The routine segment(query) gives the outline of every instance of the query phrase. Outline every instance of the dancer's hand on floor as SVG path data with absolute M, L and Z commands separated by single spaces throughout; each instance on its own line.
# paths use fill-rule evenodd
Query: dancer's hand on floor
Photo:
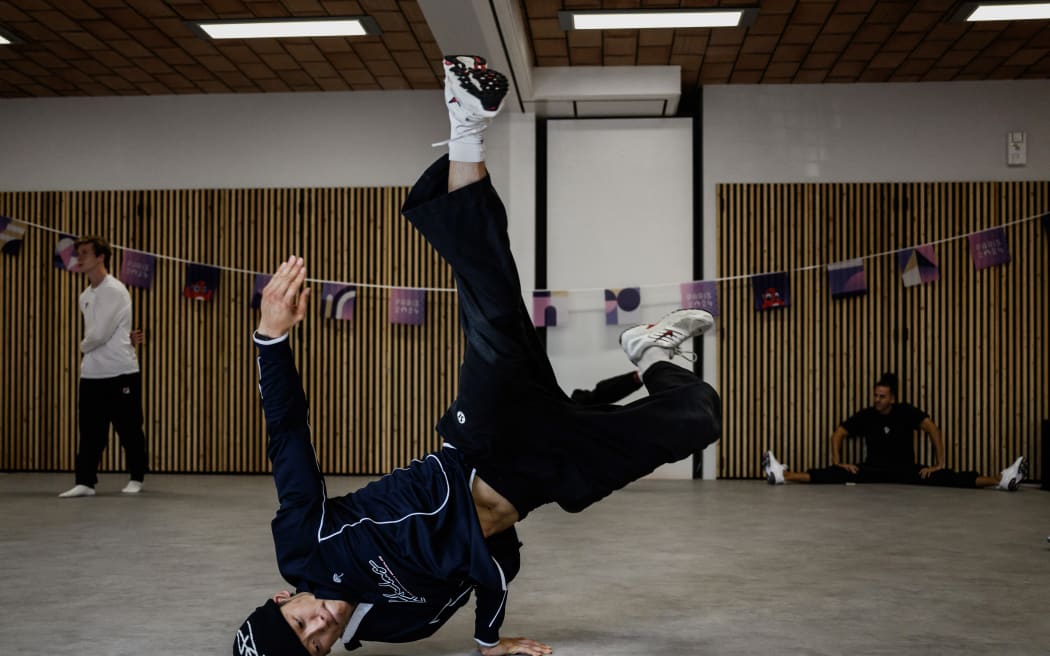
M 501 638 L 499 643 L 491 647 L 479 647 L 482 656 L 503 656 L 509 654 L 524 654 L 530 656 L 543 656 L 554 653 L 552 648 L 545 644 L 540 642 L 522 637 L 515 637 L 511 638 Z
M 306 275 L 303 259 L 293 256 L 283 263 L 263 290 L 261 302 L 261 318 L 257 329 L 259 333 L 271 338 L 281 337 L 305 317 L 310 289 L 303 287 Z

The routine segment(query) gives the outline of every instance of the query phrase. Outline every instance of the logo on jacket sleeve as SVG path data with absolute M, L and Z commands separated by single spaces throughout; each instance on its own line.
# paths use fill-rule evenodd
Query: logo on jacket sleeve
M 369 560 L 369 564 L 373 572 L 379 576 L 379 587 L 390 591 L 385 593 L 382 596 L 392 602 L 421 603 L 426 603 L 426 599 L 415 595 L 408 591 L 400 582 L 381 556 L 377 556 L 378 563 L 374 560 Z

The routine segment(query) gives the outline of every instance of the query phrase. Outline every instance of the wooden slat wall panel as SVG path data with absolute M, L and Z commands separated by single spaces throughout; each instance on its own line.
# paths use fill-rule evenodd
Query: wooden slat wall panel
M 76 234 L 102 234 L 115 244 L 170 257 L 267 273 L 291 253 L 306 257 L 310 278 L 409 287 L 454 287 L 450 269 L 398 213 L 408 188 L 338 189 L 186 190 L 96 192 L 0 192 L 0 214 Z M 320 285 L 313 285 L 310 314 L 292 341 L 311 405 L 311 421 L 319 460 L 327 473 L 378 475 L 440 446 L 433 425 L 454 397 L 463 349 L 456 294 L 428 292 L 425 326 L 394 326 L 387 324 L 387 290 L 359 287 L 354 322 L 333 321 L 319 317 Z M 266 472 L 265 437 L 250 336 L 259 315 L 249 308 L 253 279 L 248 273 L 223 272 L 218 291 L 211 303 L 183 299 L 184 264 L 159 259 L 152 289 L 130 288 L 136 325 L 145 328 L 148 343 L 139 352 L 143 373 L 145 423 L 152 472 Z M 20 257 L 0 257 L 0 381 L 0 469 L 10 471 L 72 471 L 77 441 L 76 405 L 82 323 L 76 300 L 87 279 L 52 267 L 56 234 L 30 227 Z M 113 435 L 100 470 L 123 471 L 123 455 Z M 121 251 L 116 251 L 110 272 L 119 274 Z
M 869 404 L 872 386 L 883 371 L 896 371 L 900 381 L 899 397 L 928 411 L 946 436 L 949 467 L 995 475 L 1019 454 L 1030 457 L 1031 478 L 1040 479 L 1040 421 L 1050 416 L 1050 308 L 1047 285 L 1050 245 L 1037 220 L 1006 228 L 1013 260 L 1009 265 L 976 271 L 971 262 L 966 238 L 937 245 L 940 281 L 904 289 L 894 255 L 866 259 L 869 293 L 856 299 L 831 300 L 825 268 L 791 273 L 792 308 L 756 314 L 749 280 L 723 282 L 720 330 L 721 387 L 725 414 L 718 475 L 731 478 L 760 476 L 760 454 L 770 448 L 795 471 L 830 464 L 830 434 L 849 414 Z M 1050 211 L 1050 182 L 974 182 L 968 183 L 822 184 L 726 184 L 718 187 L 721 276 L 799 269 L 946 239 Z M 864 458 L 860 440 L 848 440 L 843 458 L 856 463 Z M 918 460 L 932 463 L 933 452 L 924 436 L 915 440 Z

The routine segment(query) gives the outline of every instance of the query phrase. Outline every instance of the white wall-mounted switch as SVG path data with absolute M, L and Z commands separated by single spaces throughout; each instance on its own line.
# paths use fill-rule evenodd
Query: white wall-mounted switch
M 1024 166 L 1027 162 L 1026 139 L 1026 133 L 1022 131 L 1016 131 L 1007 133 L 1007 162 L 1008 166 Z

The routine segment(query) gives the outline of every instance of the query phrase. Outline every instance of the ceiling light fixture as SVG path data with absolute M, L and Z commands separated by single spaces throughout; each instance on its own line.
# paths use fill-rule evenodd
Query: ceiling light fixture
M 12 34 L 0 27 L 0 45 L 9 45 L 18 43 L 22 42 Z
M 954 15 L 955 20 L 970 22 L 1026 20 L 1045 20 L 1050 19 L 1050 2 L 1032 3 L 1006 2 L 965 2 Z
M 622 11 L 598 10 L 559 11 L 559 20 L 563 30 L 573 30 L 596 29 L 600 30 L 623 29 L 664 29 L 687 28 L 737 27 L 749 25 L 757 14 L 758 8 L 749 8 L 682 10 L 626 10 Z
M 367 16 L 351 17 L 310 19 L 261 20 L 211 21 L 189 22 L 190 26 L 207 38 L 215 39 L 288 38 L 303 37 L 307 38 L 324 37 L 378 35 L 381 31 L 373 19 Z

